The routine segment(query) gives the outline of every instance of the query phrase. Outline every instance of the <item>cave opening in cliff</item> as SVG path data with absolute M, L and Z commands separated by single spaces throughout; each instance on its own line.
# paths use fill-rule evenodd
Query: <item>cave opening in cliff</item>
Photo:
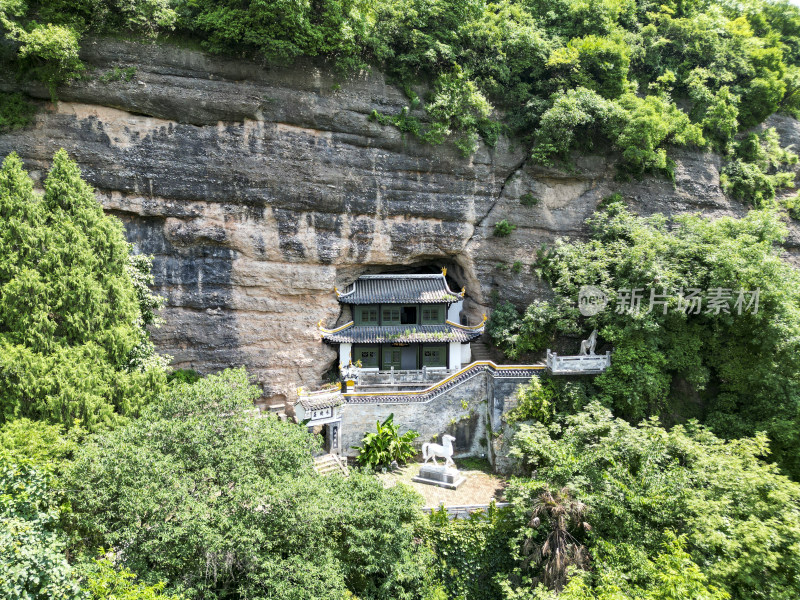
M 468 284 L 468 278 L 464 275 L 462 266 L 450 258 L 439 257 L 416 261 L 409 264 L 390 264 L 364 265 L 354 268 L 341 270 L 337 279 L 340 289 L 345 289 L 354 281 L 362 275 L 394 274 L 398 275 L 435 274 L 441 273 L 443 268 L 446 269 L 446 281 L 451 289 L 458 290 Z

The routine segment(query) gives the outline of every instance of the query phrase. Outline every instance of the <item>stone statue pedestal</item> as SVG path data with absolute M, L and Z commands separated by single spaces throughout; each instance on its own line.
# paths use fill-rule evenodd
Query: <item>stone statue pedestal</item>
M 419 474 L 411 479 L 412 481 L 429 485 L 432 485 L 454 490 L 464 483 L 465 479 L 457 469 L 445 467 L 444 465 L 437 466 L 435 465 L 423 464 L 420 468 Z

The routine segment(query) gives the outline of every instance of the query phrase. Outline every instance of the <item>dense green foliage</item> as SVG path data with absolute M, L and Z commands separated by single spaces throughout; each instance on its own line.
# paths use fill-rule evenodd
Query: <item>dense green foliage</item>
M 131 256 L 120 222 L 114 218 L 105 216 L 90 187 L 82 180 L 77 166 L 62 149 L 55 156 L 51 170 L 44 182 L 44 196 L 37 195 L 16 154 L 6 158 L 0 171 L 0 317 L 0 421 L 24 416 L 72 425 L 75 418 L 90 429 L 112 424 L 121 415 L 135 414 L 158 390 L 164 381 L 164 361 L 157 357 L 144 326 L 153 322 L 159 302 L 146 287 L 150 280 L 148 259 Z
M 494 599 L 502 598 L 500 580 L 515 568 L 515 557 L 509 540 L 522 524 L 520 519 L 507 510 L 500 510 L 491 504 L 488 511 L 473 513 L 468 520 L 449 520 L 445 510 L 433 511 L 422 533 L 431 542 L 436 555 L 434 573 L 448 593 L 445 597 L 451 600 Z
M 734 149 L 733 159 L 725 166 L 721 175 L 721 184 L 730 196 L 756 207 L 767 207 L 772 205 L 777 189 L 794 187 L 794 173 L 790 171 L 778 171 L 781 167 L 798 163 L 798 156 L 789 150 L 780 147 L 778 135 L 774 129 L 770 128 L 760 135 L 752 134 L 733 145 Z
M 116 569 L 110 558 L 104 557 L 95 561 L 92 569 L 86 578 L 83 588 L 87 593 L 86 600 L 180 600 L 180 596 L 163 595 L 162 591 L 165 586 L 165 582 L 150 586 L 138 582 L 135 574 L 125 569 Z
M 528 477 L 515 479 L 507 492 L 519 514 L 528 516 L 543 490 L 565 487 L 588 508 L 586 526 L 571 529 L 577 541 L 587 546 L 592 558 L 591 571 L 578 572 L 560 597 L 564 599 L 658 599 L 699 598 L 709 599 L 796 598 L 800 592 L 800 487 L 760 460 L 768 450 L 764 436 L 725 442 L 694 422 L 664 430 L 654 419 L 635 427 L 613 416 L 596 402 L 583 411 L 551 425 L 522 425 L 515 439 L 515 453 Z M 505 579 L 510 598 L 551 598 L 543 589 L 533 594 L 530 583 L 539 573 L 534 569 L 519 568 Z M 517 531 L 517 548 L 522 556 L 524 538 L 542 539 L 551 524 L 543 517 L 540 523 Z
M 0 595 L 11 600 L 25 600 L 57 598 L 64 599 L 82 598 L 71 567 L 65 558 L 66 538 L 58 525 L 63 501 L 59 479 L 77 446 L 81 434 L 78 427 L 73 429 L 69 437 L 65 437 L 61 426 L 20 419 L 0 425 Z
M 0 462 L 0 596 L 8 600 L 45 600 L 54 599 L 73 600 L 81 597 L 79 586 L 72 576 L 72 571 L 64 555 L 65 541 L 57 527 L 58 511 L 54 496 L 49 487 L 48 476 L 29 462 L 16 463 L 1 457 Z
M 510 302 L 505 301 L 496 306 L 486 327 L 487 332 L 497 346 L 501 348 L 507 356 L 516 359 L 526 353 L 539 351 L 546 347 L 555 337 L 558 314 L 548 302 L 536 300 L 527 307 L 522 316 Z
M 533 420 L 546 424 L 552 420 L 555 414 L 555 406 L 554 397 L 557 392 L 552 381 L 543 377 L 533 376 L 528 384 L 519 386 L 516 395 L 516 406 L 505 413 L 504 418 L 507 424 L 512 425 L 517 422 Z
M 19 93 L 12 94 L 8 93 L 0 92 L 0 133 L 20 128 L 28 124 L 35 108 Z
M 800 465 L 796 451 L 800 432 L 800 273 L 781 259 L 778 245 L 786 231 L 774 211 L 754 211 L 741 220 L 724 218 L 712 221 L 696 216 L 678 217 L 670 228 L 663 217 L 640 218 L 629 213 L 620 202 L 613 201 L 588 222 L 593 236 L 589 242 L 558 242 L 543 273 L 555 290 L 555 300 L 530 306 L 522 317 L 506 306 L 489 332 L 512 354 L 521 350 L 543 350 L 548 339 L 544 333 L 553 329 L 568 335 L 597 328 L 602 342 L 613 344 L 612 366 L 585 392 L 613 408 L 616 415 L 636 419 L 652 414 L 673 414 L 680 418 L 697 417 L 724 437 L 739 437 L 766 430 L 772 442 L 775 459 L 789 472 L 800 476 Z M 584 318 L 579 314 L 576 303 L 580 286 L 594 285 L 608 295 L 608 306 L 595 316 Z M 706 298 L 698 313 L 688 299 L 695 288 Z M 726 307 L 712 305 L 714 290 L 729 297 Z M 640 310 L 631 311 L 631 289 L 639 289 Z M 757 312 L 752 295 L 738 292 L 760 290 Z M 655 293 L 653 309 L 649 311 L 651 287 Z M 528 313 L 544 316 L 534 320 Z
M 393 414 L 391 414 L 382 422 L 376 421 L 376 432 L 367 432 L 362 440 L 362 446 L 353 448 L 360 450 L 357 459 L 362 465 L 375 469 L 382 467 L 389 467 L 394 460 L 401 465 L 418 453 L 411 443 L 420 435 L 415 430 L 409 430 L 400 435 L 399 426 L 393 423 Z
M 506 126 L 526 140 L 534 158 L 542 162 L 568 158 L 570 151 L 612 147 L 619 151 L 625 171 L 672 170 L 665 149 L 671 145 L 694 145 L 727 151 L 735 133 L 780 110 L 795 114 L 800 108 L 800 10 L 786 2 L 635 2 L 631 0 L 501 0 L 495 3 L 484 0 L 319 0 L 298 2 L 213 0 L 205 2 L 158 0 L 92 0 L 66 1 L 8 0 L 0 5 L 0 26 L 9 45 L 5 53 L 19 75 L 38 78 L 52 87 L 83 72 L 78 55 L 79 38 L 89 32 L 112 33 L 128 31 L 148 35 L 174 32 L 197 39 L 210 51 L 285 61 L 300 56 L 326 56 L 346 70 L 374 63 L 406 87 L 410 105 L 399 114 L 372 117 L 435 144 L 451 138 L 465 154 L 473 151 L 479 138 L 493 145 L 499 132 L 498 114 L 503 114 Z M 410 85 L 426 83 L 430 92 L 420 99 Z
M 495 223 L 493 231 L 493 235 L 497 237 L 507 237 L 516 229 L 516 225 L 504 219 L 500 221 Z
M 78 452 L 69 479 L 74 534 L 87 553 L 98 547 L 125 548 L 121 565 L 137 574 L 144 585 L 167 581 L 169 594 L 181 592 L 190 597 L 217 598 L 262 597 L 266 589 L 276 598 L 340 599 L 347 589 L 359 598 L 418 598 L 424 580 L 427 551 L 413 542 L 413 532 L 420 516 L 417 496 L 403 486 L 386 490 L 374 476 L 354 473 L 347 479 L 337 475 L 321 478 L 312 469 L 312 451 L 318 442 L 303 427 L 270 418 L 253 418 L 252 402 L 260 393 L 242 369 L 211 376 L 192 384 L 174 385 L 138 419 L 128 425 L 96 436 Z

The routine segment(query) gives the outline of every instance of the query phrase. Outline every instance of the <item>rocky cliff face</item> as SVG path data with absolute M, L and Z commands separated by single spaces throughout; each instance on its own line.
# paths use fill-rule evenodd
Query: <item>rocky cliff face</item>
M 377 73 L 341 77 L 320 63 L 303 62 L 282 69 L 215 57 L 192 50 L 122 41 L 96 40 L 85 44 L 84 60 L 94 68 L 87 79 L 60 90 L 60 103 L 50 106 L 45 89 L 29 87 L 27 92 L 42 99 L 43 109 L 29 128 L 0 137 L 0 157 L 16 150 L 37 178 L 42 176 L 57 148 L 64 147 L 77 160 L 107 211 L 121 217 L 137 252 L 155 255 L 154 270 L 158 292 L 168 297 L 164 326 L 153 333 L 160 350 L 174 356 L 174 365 L 206 372 L 242 363 L 259 378 L 267 401 L 288 398 L 297 385 L 315 385 L 335 360 L 335 351 L 320 342 L 315 323 L 333 324 L 341 317 L 333 286 L 344 287 L 361 273 L 448 267 L 454 286 L 466 286 L 470 299 L 465 312 L 472 323 L 487 309 L 493 288 L 520 305 L 546 292 L 529 270 L 537 248 L 559 236 L 582 236 L 583 223 L 604 196 L 620 191 L 640 213 L 699 211 L 713 215 L 744 214 L 744 207 L 728 200 L 719 188 L 719 158 L 689 151 L 674 155 L 678 165 L 676 183 L 653 179 L 621 185 L 613 179 L 612 157 L 582 157 L 571 173 L 537 167 L 526 161 L 522 147 L 507 139 L 464 160 L 452 147 L 428 147 L 367 119 L 372 110 L 396 113 L 407 103 L 403 93 Z M 800 128 L 794 119 L 775 119 L 786 144 L 800 138 Z M 519 227 L 507 239 L 492 236 L 494 224 L 505 218 Z M 137 68 L 133 79 L 102 82 L 101 76 L 129 66 Z M 520 197 L 528 192 L 541 200 L 536 206 L 521 206 Z M 800 238 L 795 227 L 788 248 L 795 258 Z M 520 273 L 497 265 L 523 264 Z M 11 90 L 18 85 L 6 80 L 0 89 Z

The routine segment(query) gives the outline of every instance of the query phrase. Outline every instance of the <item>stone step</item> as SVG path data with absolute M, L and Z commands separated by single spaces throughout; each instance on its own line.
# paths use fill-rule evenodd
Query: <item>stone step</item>
M 345 477 L 349 476 L 349 470 L 346 465 L 345 459 L 340 459 L 331 454 L 314 457 L 314 470 L 320 475 L 327 475 L 334 472 L 341 472 Z
M 326 475 L 331 473 L 340 471 L 339 465 L 325 465 L 327 466 L 317 468 L 317 473 L 320 475 Z
M 473 361 L 479 361 L 490 360 L 492 356 L 491 350 L 490 349 L 486 342 L 480 341 L 471 344 L 471 356 Z

